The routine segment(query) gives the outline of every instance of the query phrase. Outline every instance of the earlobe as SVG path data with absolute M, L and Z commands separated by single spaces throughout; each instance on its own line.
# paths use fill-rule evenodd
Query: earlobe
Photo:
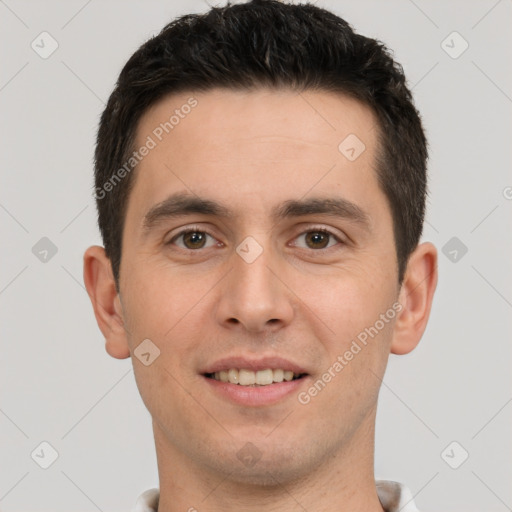
M 400 292 L 399 300 L 402 308 L 396 320 L 391 347 L 391 353 L 402 355 L 409 353 L 417 346 L 425 330 L 430 314 L 434 294 L 437 284 L 438 277 L 437 256 L 437 251 L 434 245 L 428 241 L 419 245 L 410 256 L 405 275 Z
M 124 359 L 131 356 L 123 316 L 123 312 L 115 284 L 110 261 L 106 255 L 103 247 L 93 246 L 88 248 L 84 254 L 84 282 L 93 307 L 97 323 L 106 340 L 106 350 L 113 358 Z

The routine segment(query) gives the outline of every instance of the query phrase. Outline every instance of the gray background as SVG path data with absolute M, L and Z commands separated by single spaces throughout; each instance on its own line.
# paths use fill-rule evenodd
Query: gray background
M 0 1 L 1 72 L 0 81 L 2 184 L 0 191 L 0 213 L 3 245 L 0 287 L 2 356 L 0 360 L 0 511 L 128 511 L 141 491 L 158 484 L 150 417 L 137 391 L 130 360 L 113 360 L 105 351 L 82 280 L 82 255 L 88 245 L 100 243 L 92 195 L 92 156 L 98 119 L 123 64 L 138 46 L 178 14 L 207 9 L 205 1 Z M 408 356 L 391 356 L 381 393 L 377 424 L 376 477 L 404 481 L 410 488 L 421 511 L 512 511 L 512 409 L 511 362 L 512 275 L 510 261 L 512 238 L 511 111 L 512 105 L 511 40 L 512 0 L 428 2 L 419 0 L 373 1 L 321 1 L 316 2 L 345 17 L 359 32 L 385 41 L 403 65 L 426 125 L 430 144 L 430 196 L 424 238 L 438 246 L 440 278 L 429 325 L 419 347 Z M 31 48 L 32 40 L 49 50 L 51 41 L 40 42 L 44 30 L 58 42 L 58 49 L 45 60 Z M 47 470 L 39 466 L 50 452 L 39 446 L 46 440 L 60 455 Z M 57 247 L 56 255 L 40 253 L 47 237 Z M 462 460 L 467 450 L 469 458 L 455 470 Z

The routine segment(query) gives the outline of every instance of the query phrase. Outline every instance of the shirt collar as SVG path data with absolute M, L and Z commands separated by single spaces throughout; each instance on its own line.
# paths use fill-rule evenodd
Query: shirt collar
M 419 512 L 414 503 L 412 494 L 408 488 L 402 483 L 386 480 L 376 480 L 376 488 L 379 499 L 386 512 Z M 157 512 L 159 497 L 159 488 L 153 488 L 142 493 L 138 498 L 131 512 Z

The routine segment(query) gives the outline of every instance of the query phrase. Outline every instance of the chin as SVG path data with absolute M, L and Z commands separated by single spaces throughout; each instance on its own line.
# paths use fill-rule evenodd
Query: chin
M 230 480 L 240 485 L 245 485 L 253 487 L 271 488 L 289 484 L 300 480 L 306 476 L 310 471 L 310 467 L 302 467 L 294 460 L 294 464 L 286 463 L 282 461 L 265 461 L 261 460 L 251 467 L 236 467 L 234 471 L 232 466 L 228 469 L 232 472 L 229 477 Z
M 315 457 L 311 457 L 311 452 L 304 444 L 300 444 L 300 450 L 282 441 L 276 447 L 263 438 L 259 444 L 256 438 L 254 443 L 248 442 L 235 452 L 219 454 L 215 458 L 215 462 L 210 460 L 210 465 L 216 473 L 222 473 L 226 479 L 241 485 L 269 488 L 294 482 L 299 481 L 311 473 L 312 467 L 322 462 L 320 460 L 315 464 Z M 305 453 L 310 453 L 308 458 Z

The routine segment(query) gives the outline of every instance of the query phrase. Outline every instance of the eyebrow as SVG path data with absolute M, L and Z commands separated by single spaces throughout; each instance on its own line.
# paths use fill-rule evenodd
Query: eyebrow
M 367 231 L 371 233 L 371 220 L 369 215 L 360 207 L 354 203 L 342 197 L 316 197 L 307 199 L 295 200 L 288 200 L 272 209 L 271 215 L 274 220 L 279 220 L 317 214 L 325 215 L 348 220 L 358 224 Z M 228 207 L 215 201 L 184 193 L 175 193 L 151 208 L 144 216 L 142 224 L 143 233 L 147 233 L 163 221 L 192 214 L 201 214 L 224 218 L 234 217 L 235 213 Z

